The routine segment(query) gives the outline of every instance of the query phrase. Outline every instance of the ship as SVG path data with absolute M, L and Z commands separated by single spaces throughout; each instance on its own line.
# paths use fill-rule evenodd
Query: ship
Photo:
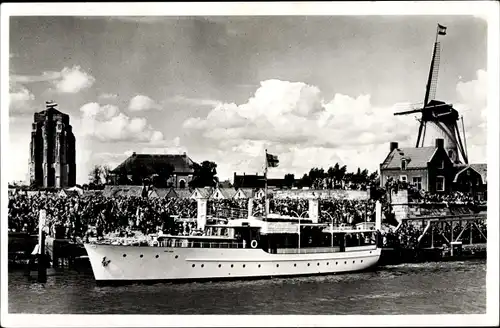
M 320 223 L 313 219 L 280 215 L 268 212 L 267 185 L 264 200 L 266 209 L 264 215 L 230 219 L 223 221 L 216 218 L 198 217 L 198 233 L 189 235 L 164 234 L 160 233 L 141 243 L 131 240 L 104 240 L 84 243 L 95 279 L 99 283 L 116 283 L 178 281 L 194 281 L 300 276 L 333 274 L 368 270 L 378 263 L 381 253 L 380 233 L 381 217 L 381 205 L 376 205 L 376 222 L 366 222 L 359 226 L 345 225 L 334 225 L 334 221 Z M 276 164 L 276 157 L 270 157 L 266 150 L 266 176 L 269 162 Z M 206 208 L 206 204 L 199 203 L 198 207 Z

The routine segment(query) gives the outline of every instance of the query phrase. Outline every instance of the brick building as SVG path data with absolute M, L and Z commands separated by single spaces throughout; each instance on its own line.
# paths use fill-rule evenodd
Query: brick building
M 30 185 L 34 187 L 53 187 L 58 188 L 71 187 L 76 184 L 76 167 L 75 138 L 69 120 L 69 115 L 63 113 L 54 108 L 58 105 L 53 102 L 46 102 L 46 109 L 40 112 L 34 114 L 34 121 L 32 125 L 30 148 L 30 160 L 29 167 Z
M 380 182 L 382 188 L 391 177 L 396 181 L 406 182 L 415 186 L 417 189 L 427 191 L 431 193 L 446 193 L 457 190 L 462 191 L 480 191 L 485 190 L 486 183 L 485 179 L 486 171 L 486 164 L 470 164 L 454 163 L 450 158 L 444 146 L 444 140 L 439 138 L 435 140 L 435 147 L 403 148 L 399 148 L 397 142 L 391 142 L 389 153 L 385 159 L 380 165 Z

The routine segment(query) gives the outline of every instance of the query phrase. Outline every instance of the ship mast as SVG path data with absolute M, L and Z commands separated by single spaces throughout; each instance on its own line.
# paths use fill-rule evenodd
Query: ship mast
M 267 207 L 268 209 L 267 203 L 268 185 L 267 179 L 268 167 L 268 160 L 267 149 L 265 149 L 265 169 L 264 174 L 265 186 L 264 205 L 264 219 L 267 220 L 268 213 L 267 212 Z

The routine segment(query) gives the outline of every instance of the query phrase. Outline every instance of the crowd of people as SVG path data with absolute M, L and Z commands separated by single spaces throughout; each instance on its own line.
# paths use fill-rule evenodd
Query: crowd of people
M 25 232 L 31 234 L 37 233 L 40 210 L 45 209 L 49 234 L 63 238 L 83 238 L 91 233 L 100 236 L 109 233 L 118 233 L 126 235 L 132 231 L 139 231 L 144 235 L 160 232 L 175 234 L 196 234 L 197 201 L 193 199 L 183 198 L 108 197 L 102 195 L 63 197 L 53 194 L 41 194 L 29 196 L 24 193 L 9 194 L 8 219 L 8 227 L 10 232 Z M 320 222 L 351 225 L 361 222 L 375 222 L 375 200 L 321 199 L 319 203 L 318 213 Z M 207 215 L 220 218 L 246 218 L 248 214 L 248 199 L 226 199 L 218 200 L 212 199 L 207 202 Z M 423 243 L 429 243 L 428 237 L 418 240 L 425 227 L 404 224 L 396 232 L 394 228 L 382 232 L 386 245 L 405 245 L 410 248 Z M 269 212 L 294 217 L 308 217 L 309 204 L 307 199 L 269 199 Z M 421 197 L 411 201 L 424 203 L 467 204 L 474 204 L 470 195 L 455 193 L 441 196 L 422 193 Z M 265 212 L 264 199 L 253 199 L 252 216 L 262 216 Z M 478 229 L 472 229 L 472 237 L 474 241 L 486 234 L 486 224 L 478 224 Z M 382 197 L 382 210 L 384 222 L 391 215 L 390 204 Z M 434 234 L 434 245 L 442 243 L 442 235 L 439 231 Z M 463 243 L 468 243 L 471 236 L 469 228 L 462 235 Z M 446 236 L 451 234 L 450 226 L 444 226 L 442 233 Z M 463 229 L 459 224 L 453 227 L 455 236 Z M 189 220 L 176 220 L 178 218 Z
M 181 229 L 182 223 L 175 223 L 175 217 L 190 218 L 196 217 L 197 209 L 196 201 L 191 199 L 169 198 L 118 197 L 108 198 L 103 196 L 83 197 L 70 197 L 62 198 L 55 195 L 35 195 L 30 197 L 24 194 L 16 194 L 9 197 L 8 222 L 9 232 L 25 232 L 31 234 L 37 233 L 40 210 L 44 209 L 46 213 L 46 221 L 49 228 L 49 234 L 58 234 L 68 238 L 82 237 L 89 232 L 89 228 L 95 227 L 95 232 L 99 235 L 120 230 L 136 230 L 146 234 L 154 233 L 160 230 L 172 231 Z

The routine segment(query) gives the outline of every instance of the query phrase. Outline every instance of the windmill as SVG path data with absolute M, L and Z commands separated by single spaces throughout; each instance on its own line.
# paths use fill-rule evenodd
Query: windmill
M 453 105 L 435 99 L 440 61 L 441 45 L 438 40 L 440 35 L 446 35 L 446 27 L 438 24 L 433 52 L 426 89 L 423 107 L 418 106 L 409 110 L 395 113 L 394 115 L 405 115 L 417 113 L 421 113 L 419 129 L 416 143 L 416 147 L 423 147 L 434 146 L 435 139 L 439 138 L 444 140 L 444 146 L 452 162 L 456 163 L 460 163 L 460 156 L 465 164 L 468 164 L 467 150 L 462 141 L 462 137 L 458 127 L 459 115 L 457 110 L 453 108 Z M 465 133 L 462 116 L 462 132 L 465 143 Z

